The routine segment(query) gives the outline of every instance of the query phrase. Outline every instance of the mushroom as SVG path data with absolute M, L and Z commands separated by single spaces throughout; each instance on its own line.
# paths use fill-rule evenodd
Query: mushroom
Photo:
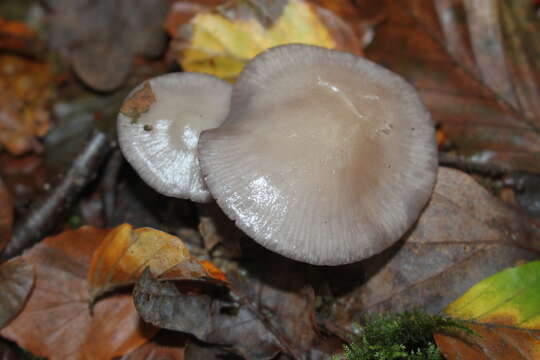
M 229 111 L 231 88 L 230 84 L 210 75 L 195 73 L 172 73 L 150 79 L 137 87 L 130 93 L 124 102 L 117 120 L 119 143 L 125 157 L 145 182 L 157 191 L 165 195 L 181 198 L 187 198 L 197 202 L 205 202 L 211 199 L 201 174 L 197 156 L 197 147 L 200 131 L 220 126 Z
M 244 69 L 233 88 L 230 113 L 220 127 L 202 132 L 199 142 L 199 160 L 208 187 L 220 207 L 249 236 L 267 248 L 290 258 L 313 264 L 332 265 L 351 263 L 377 254 L 397 241 L 414 223 L 431 195 L 436 177 L 437 155 L 433 124 L 430 116 L 413 87 L 398 75 L 372 62 L 348 53 L 306 45 L 293 44 L 275 47 L 257 56 Z

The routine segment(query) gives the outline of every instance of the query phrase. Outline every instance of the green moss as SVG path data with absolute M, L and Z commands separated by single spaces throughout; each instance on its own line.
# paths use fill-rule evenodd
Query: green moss
M 350 344 L 344 347 L 344 357 L 334 357 L 334 360 L 340 359 L 355 360 L 443 360 L 444 358 L 434 343 L 433 334 L 437 332 L 454 333 L 462 331 L 471 334 L 472 332 L 460 321 L 445 317 L 428 315 L 417 311 L 413 311 L 394 315 L 382 316 L 373 319 L 360 328 L 361 335 Z

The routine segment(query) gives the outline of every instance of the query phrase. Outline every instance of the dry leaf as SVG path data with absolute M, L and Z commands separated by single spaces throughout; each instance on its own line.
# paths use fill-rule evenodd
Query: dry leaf
M 4 183 L 0 180 L 0 255 L 11 237 L 11 233 L 13 220 L 13 206 L 11 201 L 11 197 Z
M 94 253 L 88 276 L 89 290 L 92 302 L 101 294 L 116 288 L 132 284 L 139 278 L 144 269 L 148 267 L 153 275 L 165 279 L 170 278 L 190 280 L 197 280 L 207 278 L 225 279 L 224 275 L 216 268 L 209 265 L 209 271 L 205 266 L 191 256 L 186 246 L 179 238 L 160 231 L 149 228 L 142 228 L 133 230 L 132 226 L 128 224 L 123 224 L 111 230 L 107 235 L 99 247 Z
M 41 146 L 36 139 L 45 135 L 50 127 L 49 108 L 53 93 L 53 75 L 49 65 L 3 54 L 0 58 L 0 144 L 13 154 L 19 155 L 29 151 L 39 151 Z
M 435 338 L 440 350 L 448 360 L 469 359 L 486 359 L 495 360 L 528 359 L 532 360 L 540 358 L 540 315 L 538 311 L 540 307 L 540 262 L 536 261 L 505 270 L 482 281 L 474 286 L 445 309 L 446 314 L 455 318 L 465 320 L 468 327 L 477 334 L 467 336 L 462 333 L 459 337 L 450 335 L 436 334 Z
M 36 276 L 35 288 L 19 316 L 0 332 L 2 336 L 16 342 L 22 347 L 37 355 L 47 357 L 52 360 L 57 359 L 110 359 L 117 356 L 121 356 L 147 342 L 154 334 L 156 329 L 142 323 L 136 312 L 130 294 L 119 294 L 106 298 L 96 304 L 92 316 L 88 307 L 89 299 L 86 275 L 90 264 L 91 256 L 108 233 L 108 231 L 90 227 L 83 227 L 75 231 L 67 231 L 59 235 L 45 239 L 24 254 L 23 258 L 34 265 Z
M 34 283 L 34 273 L 32 264 L 19 257 L 6 262 L 0 265 L 0 329 L 4 327 L 8 322 L 20 312 L 32 290 Z
M 309 267 L 268 252 L 260 248 L 251 266 L 228 274 L 231 284 L 232 300 L 217 290 L 202 292 L 189 292 L 183 287 L 179 288 L 170 282 L 159 282 L 145 272 L 134 289 L 134 301 L 139 312 L 144 319 L 158 326 L 173 330 L 186 332 L 206 342 L 217 344 L 226 344 L 243 357 L 251 359 L 272 359 L 279 351 L 290 354 L 296 358 L 309 358 L 308 354 L 321 340 L 315 324 L 315 294 L 306 279 Z M 256 261 L 264 256 L 265 262 Z M 239 274 L 250 274 L 248 277 Z M 332 350 L 338 351 L 339 347 Z
M 385 20 L 378 26 L 374 42 L 366 52 L 369 57 L 403 75 L 417 87 L 423 99 L 455 150 L 454 155 L 448 162 L 477 166 L 494 167 L 504 171 L 519 170 L 540 172 L 540 166 L 536 155 L 540 150 L 540 99 L 538 87 L 540 76 L 540 62 L 537 55 L 540 50 L 539 25 L 528 0 L 503 1 L 489 0 L 483 2 L 467 0 L 384 0 L 381 15 Z
M 239 306 L 231 301 L 220 301 L 210 296 L 203 294 L 182 294 L 172 282 L 160 282 L 152 278 L 149 271 L 145 271 L 137 283 L 133 294 L 135 304 L 139 313 L 144 320 L 166 329 L 186 332 L 204 341 L 225 344 L 232 344 L 244 356 L 251 359 L 272 359 L 283 348 L 276 337 L 250 310 Z
M 179 60 L 184 70 L 209 73 L 225 79 L 233 80 L 241 70 L 244 64 L 259 53 L 270 47 L 288 43 L 303 43 L 338 49 L 360 54 L 363 48 L 350 26 L 332 12 L 302 0 L 282 0 L 270 2 L 261 0 L 256 0 L 248 2 L 237 0 L 210 10 L 203 8 L 197 9 L 187 3 L 182 6 L 176 5 L 169 16 L 168 26 L 174 39 L 171 45 L 174 52 L 179 53 Z M 189 23 L 180 25 L 189 18 Z
M 443 310 L 448 303 L 462 294 L 471 286 L 479 281 L 520 261 L 538 259 L 540 255 L 537 228 L 521 215 L 506 207 L 465 173 L 455 170 L 440 168 L 437 182 L 433 196 L 417 223 L 405 239 L 382 254 L 360 263 L 328 270 L 328 280 L 341 295 L 334 307 L 332 319 L 328 322 L 332 327 L 334 323 L 343 328 L 349 328 L 352 321 L 359 321 L 364 313 L 396 312 L 419 307 L 430 313 L 437 313 Z

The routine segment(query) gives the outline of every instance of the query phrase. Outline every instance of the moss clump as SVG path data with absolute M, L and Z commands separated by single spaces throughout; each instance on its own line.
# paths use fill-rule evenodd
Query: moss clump
M 444 358 L 434 343 L 433 334 L 437 332 L 450 333 L 462 332 L 473 333 L 463 323 L 457 320 L 445 317 L 428 315 L 418 311 L 413 311 L 393 315 L 383 316 L 373 319 L 360 329 L 362 334 L 350 344 L 344 347 L 345 352 L 344 358 L 348 360 L 399 360 L 403 359 L 412 360 L 443 360 Z M 334 360 L 341 358 L 336 356 Z

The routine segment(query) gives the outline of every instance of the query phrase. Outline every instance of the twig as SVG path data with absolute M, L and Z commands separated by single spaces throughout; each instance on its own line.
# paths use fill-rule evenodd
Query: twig
M 39 241 L 51 231 L 64 217 L 79 194 L 96 176 L 99 169 L 110 149 L 109 141 L 104 133 L 96 132 L 91 138 L 81 152 L 75 159 L 70 169 L 60 182 L 44 199 L 37 202 L 30 210 L 21 221 L 15 224 L 12 238 L 1 257 L 0 261 L 4 261 L 20 254 L 26 249 Z

